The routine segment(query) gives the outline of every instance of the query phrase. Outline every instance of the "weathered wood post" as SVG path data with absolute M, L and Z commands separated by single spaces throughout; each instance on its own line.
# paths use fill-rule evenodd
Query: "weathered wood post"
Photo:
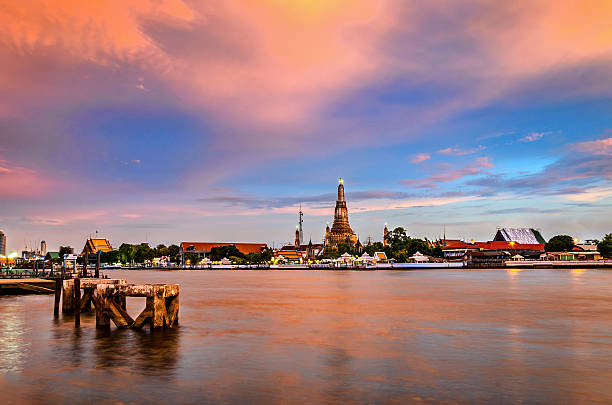
M 99 273 L 101 258 L 101 252 L 100 249 L 97 253 L 96 258 L 95 277 L 95 278 L 99 278 Z
M 153 300 L 153 314 L 151 322 L 151 328 L 160 328 L 164 327 L 164 322 L 167 316 L 166 315 L 165 298 L 161 289 L 155 289 L 158 291 L 154 291 Z
M 68 313 L 73 311 L 73 307 L 74 299 L 73 301 L 74 294 L 73 290 L 74 284 L 73 279 L 68 279 L 63 281 L 63 286 L 62 313 Z
M 108 311 L 109 302 L 107 301 L 110 299 L 107 295 L 105 291 L 98 289 L 97 302 L 95 306 L 96 314 L 96 327 L 99 328 L 110 329 L 110 317 Z
M 74 309 L 75 323 L 75 327 L 79 327 L 80 325 L 81 294 L 80 289 L 80 280 L 78 277 L 74 279 Z
M 54 316 L 58 318 L 59 312 L 59 308 L 60 300 L 62 289 L 62 279 L 58 277 L 57 279 L 56 277 L 55 295 L 54 300 Z
M 84 258 L 83 266 L 82 277 L 85 278 L 87 277 L 87 273 L 88 257 L 88 253 L 85 253 Z

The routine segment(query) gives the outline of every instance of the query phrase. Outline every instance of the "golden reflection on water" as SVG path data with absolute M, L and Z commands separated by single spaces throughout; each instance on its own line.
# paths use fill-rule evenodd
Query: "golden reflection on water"
M 612 272 L 588 270 L 580 272 L 514 269 L 506 271 L 439 271 L 383 272 L 271 271 L 108 272 L 131 282 L 178 282 L 181 286 L 181 305 L 178 329 L 155 332 L 123 330 L 96 331 L 93 315 L 83 314 L 81 329 L 75 332 L 70 315 L 52 322 L 52 296 L 32 305 L 31 297 L 0 298 L 0 325 L 17 325 L 24 333 L 11 343 L 11 351 L 0 345 L 19 366 L 8 374 L 20 394 L 8 390 L 0 379 L 0 390 L 16 402 L 67 402 L 72 398 L 129 403 L 161 402 L 224 403 L 506 403 L 612 403 L 611 370 L 608 359 L 612 357 Z M 135 314 L 138 308 L 128 301 L 128 311 Z M 0 338 L 8 333 L 2 328 Z
M 26 340 L 27 336 L 27 332 L 24 321 L 25 314 L 18 307 L 15 303 L 0 301 L 2 308 L 0 319 L 0 372 L 4 373 L 21 371 L 23 367 L 23 363 L 29 344 Z

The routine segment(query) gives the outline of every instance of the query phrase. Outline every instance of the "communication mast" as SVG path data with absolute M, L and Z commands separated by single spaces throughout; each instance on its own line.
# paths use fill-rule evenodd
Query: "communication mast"
M 299 242 L 301 246 L 304 242 L 303 241 L 303 214 L 301 204 L 300 202 L 299 215 Z

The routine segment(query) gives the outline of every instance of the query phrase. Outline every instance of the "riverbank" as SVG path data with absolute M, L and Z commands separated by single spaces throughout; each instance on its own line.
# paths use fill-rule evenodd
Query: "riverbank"
M 316 264 L 238 265 L 193 265 L 158 267 L 105 267 L 104 270 L 158 270 L 165 271 L 188 270 L 354 270 L 358 271 L 436 269 L 497 269 L 520 268 L 545 269 L 600 268 L 612 268 L 612 260 L 604 261 L 509 261 L 501 263 L 483 264 L 485 263 L 473 264 L 462 262 L 414 263 L 381 263 L 370 265 L 358 265 L 344 264 L 340 265 Z

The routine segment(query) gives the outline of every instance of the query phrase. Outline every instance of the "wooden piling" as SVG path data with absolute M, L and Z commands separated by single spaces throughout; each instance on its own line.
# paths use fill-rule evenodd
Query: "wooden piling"
M 101 251 L 98 251 L 96 255 L 96 261 L 95 274 L 95 278 L 99 278 L 99 273 L 101 258 Z
M 62 290 L 62 279 L 58 277 L 56 280 L 55 294 L 54 301 L 54 316 L 57 317 L 59 316 L 59 309 L 60 301 Z
M 80 325 L 81 300 L 80 282 L 80 278 L 76 278 L 75 280 L 74 278 L 74 305 L 75 327 L 79 327 Z
M 109 297 L 98 294 L 97 298 L 97 302 L 95 306 L 96 310 L 96 327 L 99 328 L 106 328 L 104 329 L 110 328 L 110 317 L 108 312 L 106 309 L 108 306 L 107 301 L 111 299 Z
M 63 280 L 63 286 L 62 313 L 71 313 L 74 309 L 74 299 L 73 301 L 74 293 L 74 284 L 73 280 Z
M 88 253 L 85 253 L 84 257 L 83 266 L 82 277 L 85 278 L 87 277 L 87 273 L 88 257 Z

